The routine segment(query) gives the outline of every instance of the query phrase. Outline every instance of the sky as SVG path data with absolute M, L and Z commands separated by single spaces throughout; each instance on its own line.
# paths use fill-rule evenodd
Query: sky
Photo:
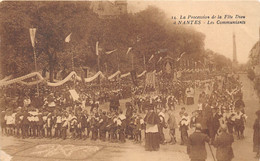
M 260 16 L 260 2 L 252 0 L 250 1 L 198 1 L 133 1 L 129 0 L 128 3 L 128 11 L 133 13 L 145 9 L 147 6 L 152 5 L 156 6 L 164 11 L 169 19 L 170 21 L 172 16 L 177 16 L 178 19 L 180 15 L 206 16 L 219 15 L 223 16 L 227 14 L 231 15 L 235 17 L 236 15 L 245 16 L 245 19 L 239 19 L 245 21 L 245 24 L 213 24 L 209 25 L 205 24 L 197 25 L 192 25 L 196 30 L 201 32 L 205 34 L 205 49 L 210 49 L 214 51 L 227 57 L 232 59 L 233 55 L 233 32 L 236 36 L 237 58 L 239 63 L 246 63 L 251 49 L 255 43 L 259 40 Z M 232 20 L 237 20 L 233 18 Z

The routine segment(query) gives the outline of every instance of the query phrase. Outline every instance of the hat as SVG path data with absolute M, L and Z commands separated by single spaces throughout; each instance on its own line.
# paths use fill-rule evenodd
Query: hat
M 196 123 L 195 128 L 197 130 L 202 130 L 202 125 L 200 123 Z

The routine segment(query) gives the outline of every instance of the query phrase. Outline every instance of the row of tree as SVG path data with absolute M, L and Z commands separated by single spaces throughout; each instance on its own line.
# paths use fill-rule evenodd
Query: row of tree
M 169 56 L 174 58 L 178 57 L 181 53 L 185 52 L 188 57 L 197 60 L 207 58 L 209 51 L 204 50 L 204 40 L 205 36 L 201 33 L 186 27 L 173 25 L 164 12 L 155 7 L 151 6 L 144 10 L 133 14 L 126 14 L 112 18 L 107 19 L 101 18 L 91 9 L 90 4 L 96 2 L 28 2 L 1 2 L 0 6 L 1 66 L 1 72 L 2 76 L 10 75 L 19 76 L 34 71 L 33 49 L 30 41 L 29 28 L 36 27 L 36 44 L 37 64 L 39 70 L 48 70 L 50 73 L 50 81 L 53 81 L 54 73 L 62 70 L 66 73 L 72 70 L 72 53 L 74 56 L 74 65 L 76 70 L 83 66 L 87 66 L 96 72 L 97 68 L 96 42 L 99 41 L 100 53 L 100 69 L 109 73 L 115 72 L 119 67 L 122 72 L 127 72 L 133 69 L 130 59 L 134 58 L 134 66 L 137 71 L 141 71 L 148 66 L 150 66 L 158 61 L 148 61 L 152 55 L 162 49 L 167 49 Z M 229 60 L 213 52 L 213 55 L 217 55 L 214 59 L 220 67 L 229 64 Z M 68 44 L 63 40 L 71 33 L 71 40 Z M 109 55 L 104 53 L 115 49 L 118 49 Z M 131 53 L 125 54 L 129 47 L 132 47 Z M 162 52 L 160 57 L 164 56 Z

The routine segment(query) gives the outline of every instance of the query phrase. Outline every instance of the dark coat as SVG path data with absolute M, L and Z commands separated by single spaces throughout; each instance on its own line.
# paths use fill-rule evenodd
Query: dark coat
M 260 151 L 260 119 L 258 119 L 260 118 L 256 119 L 254 124 L 253 127 L 254 131 L 253 138 L 254 148 L 254 152 L 256 152 Z
M 188 139 L 187 148 L 187 152 L 190 158 L 190 159 L 199 160 L 205 160 L 207 158 L 207 154 L 206 150 L 205 143 L 210 141 L 210 139 L 206 134 L 202 133 L 199 131 L 195 131 L 193 134 L 192 133 Z
M 217 149 L 216 152 L 216 156 L 217 160 L 231 160 L 234 156 L 233 150 L 232 148 L 232 144 L 234 141 L 233 135 L 226 132 L 222 132 L 216 139 L 213 144 Z
M 29 119 L 28 121 L 29 114 L 26 110 L 24 113 L 23 111 L 22 117 L 23 115 L 23 120 L 21 122 L 22 125 L 29 125 Z

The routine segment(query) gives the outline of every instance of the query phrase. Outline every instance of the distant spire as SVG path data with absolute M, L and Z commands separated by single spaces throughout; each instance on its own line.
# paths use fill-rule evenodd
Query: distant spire
M 237 59 L 236 46 L 236 40 L 235 33 L 233 33 L 233 63 L 237 63 L 238 62 Z

